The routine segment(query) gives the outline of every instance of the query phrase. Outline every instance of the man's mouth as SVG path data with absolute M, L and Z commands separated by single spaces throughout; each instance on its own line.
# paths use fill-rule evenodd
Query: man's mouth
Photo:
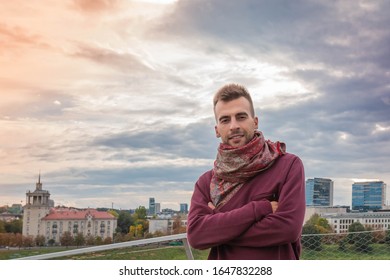
M 243 134 L 237 134 L 230 136 L 229 139 L 238 139 L 244 136 Z

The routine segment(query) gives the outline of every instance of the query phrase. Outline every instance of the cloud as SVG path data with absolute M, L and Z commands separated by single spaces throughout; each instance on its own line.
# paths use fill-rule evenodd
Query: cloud
M 82 12 L 96 14 L 96 13 L 109 12 L 118 8 L 120 3 L 120 1 L 116 0 L 73 0 L 73 7 Z
M 36 4 L 7 3 L 1 14 L 4 18 L 0 24 L 0 59 L 4 66 L 0 76 L 2 88 L 0 106 L 0 155 L 3 159 L 0 190 L 7 188 L 7 197 L 11 196 L 13 185 L 18 196 L 24 196 L 25 187 L 35 180 L 39 168 L 43 172 L 47 188 L 57 194 L 55 200 L 71 202 L 73 193 L 79 192 L 82 205 L 98 206 L 99 202 L 121 201 L 121 207 L 136 207 L 150 196 L 161 196 L 166 201 L 189 198 L 194 182 L 199 175 L 212 167 L 218 142 L 215 136 L 211 102 L 213 93 L 224 84 L 234 82 L 244 84 L 252 94 L 260 120 L 260 128 L 268 139 L 286 141 L 288 151 L 303 158 L 307 177 L 329 177 L 344 182 L 335 186 L 337 199 L 349 193 L 351 178 L 376 178 L 389 180 L 386 162 L 390 155 L 390 94 L 388 82 L 389 65 L 390 19 L 387 14 L 390 4 L 385 1 L 357 1 L 347 0 L 335 2 L 302 0 L 296 1 L 214 0 L 180 1 L 167 5 L 137 1 L 88 1 L 82 0 L 43 6 Z
M 140 149 L 146 149 L 153 153 L 158 153 L 167 156 L 173 156 L 178 158 L 182 157 L 186 157 L 194 159 L 214 159 L 216 151 L 216 143 L 214 134 L 213 119 L 207 119 L 199 122 L 181 126 L 179 125 L 170 125 L 160 126 L 156 124 L 151 126 L 152 129 L 148 129 L 125 132 L 99 137 L 94 140 L 94 145 L 102 145 L 114 149 L 121 149 L 128 148 L 137 150 Z
M 74 99 L 70 95 L 60 91 L 52 90 L 40 89 L 32 87 L 31 90 L 24 90 L 18 85 L 11 83 L 8 92 L 13 92 L 10 95 L 3 97 L 0 103 L 0 117 L 7 116 L 13 119 L 29 118 L 34 119 L 46 119 L 46 120 L 58 118 L 59 116 L 63 115 L 65 110 L 74 106 Z M 57 105 L 61 104 L 61 106 Z
M 2 47 L 0 51 L 4 52 L 5 51 L 10 51 L 17 47 L 30 47 L 45 48 L 49 47 L 49 44 L 45 42 L 41 36 L 37 34 L 33 34 L 24 28 L 19 26 L 11 26 L 5 23 L 0 22 L 0 39 L 2 43 Z
M 75 51 L 72 55 L 76 57 L 84 58 L 103 65 L 112 67 L 120 70 L 126 72 L 136 73 L 154 71 L 151 67 L 146 65 L 142 60 L 141 57 L 137 57 L 137 55 L 127 52 L 119 52 L 112 50 L 108 49 L 84 44 L 85 45 L 80 44 L 77 51 Z

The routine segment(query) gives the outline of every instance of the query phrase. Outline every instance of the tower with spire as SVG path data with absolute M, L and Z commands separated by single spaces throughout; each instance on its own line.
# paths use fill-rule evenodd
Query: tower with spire
M 36 187 L 33 192 L 29 191 L 26 192 L 26 204 L 24 205 L 23 224 L 23 236 L 32 236 L 43 235 L 44 230 L 43 225 L 41 221 L 42 218 L 49 214 L 51 208 L 54 207 L 54 202 L 50 199 L 50 195 L 49 191 L 42 189 L 41 175 L 39 171 L 38 182 L 36 183 Z

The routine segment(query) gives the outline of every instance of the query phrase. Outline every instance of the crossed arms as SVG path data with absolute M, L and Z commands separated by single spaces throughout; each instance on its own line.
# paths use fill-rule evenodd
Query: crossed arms
M 235 246 L 259 247 L 272 246 L 295 242 L 299 239 L 302 227 L 305 209 L 304 184 L 304 172 L 302 163 L 299 158 L 295 158 L 292 162 L 286 175 L 284 183 L 280 190 L 278 202 L 272 202 L 265 199 L 251 201 L 239 208 L 224 212 L 214 209 L 210 202 L 209 188 L 200 186 L 198 181 L 195 187 L 194 193 L 191 202 L 191 208 L 188 220 L 188 226 L 187 235 L 191 246 L 197 249 L 205 249 L 223 244 L 227 244 Z

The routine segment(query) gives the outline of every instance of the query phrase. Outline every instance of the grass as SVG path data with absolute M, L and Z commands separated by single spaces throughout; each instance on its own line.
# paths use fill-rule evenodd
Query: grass
M 25 249 L 23 248 L 19 249 L 15 249 L 13 248 L 9 250 L 7 249 L 0 249 L 0 260 L 6 260 L 19 258 L 37 255 L 50 253 L 68 250 L 71 248 L 55 247 L 32 247 L 34 248 Z
M 121 249 L 116 249 L 99 252 L 63 257 L 57 259 L 88 260 L 187 260 L 184 246 L 168 246 L 162 247 L 154 244 L 152 245 L 137 247 L 132 247 Z M 371 244 L 372 251 L 367 253 L 357 252 L 352 245 L 348 245 L 344 250 L 340 250 L 337 245 L 323 245 L 321 251 L 303 249 L 301 257 L 302 260 L 390 260 L 390 246 L 383 244 Z M 4 260 L 55 252 L 72 249 L 68 249 L 59 247 L 45 247 L 41 248 L 37 248 L 14 250 L 0 250 L 0 260 Z M 208 250 L 198 250 L 192 249 L 195 260 L 206 260 L 208 255 Z
M 172 246 L 160 247 L 156 244 L 139 247 L 132 247 L 121 249 L 116 249 L 92 253 L 82 254 L 72 256 L 57 258 L 63 260 L 69 259 L 76 260 L 185 260 L 187 259 L 185 250 L 183 246 Z M 0 250 L 0 260 L 5 260 L 18 258 L 61 251 L 72 249 L 75 248 L 67 248 L 51 247 L 47 248 L 43 247 L 44 248 L 37 248 L 14 250 Z M 202 260 L 207 259 L 208 254 L 208 250 L 198 250 L 192 249 L 193 255 L 195 260 Z

